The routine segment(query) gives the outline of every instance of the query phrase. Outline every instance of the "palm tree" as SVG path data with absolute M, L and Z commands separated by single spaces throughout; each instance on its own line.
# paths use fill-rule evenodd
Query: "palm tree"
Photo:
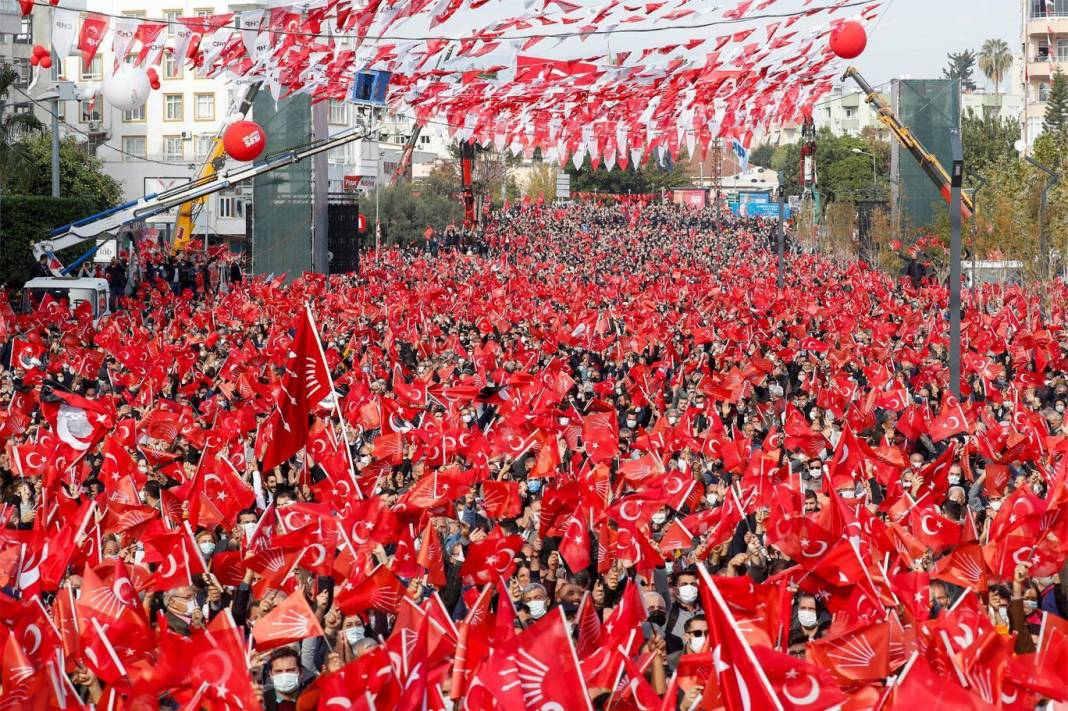
M 19 74 L 12 68 L 3 65 L 0 69 L 0 188 L 7 190 L 13 185 L 18 187 L 27 176 L 33 164 L 25 143 L 22 139 L 28 135 L 42 131 L 44 127 L 31 111 L 15 112 L 5 118 L 8 90 L 19 82 Z
M 999 89 L 1007 71 L 1012 67 L 1012 55 L 1007 43 L 1001 39 L 988 39 L 983 44 L 979 55 L 978 64 L 980 70 L 984 73 L 986 77 L 994 83 L 996 94 L 1000 93 Z

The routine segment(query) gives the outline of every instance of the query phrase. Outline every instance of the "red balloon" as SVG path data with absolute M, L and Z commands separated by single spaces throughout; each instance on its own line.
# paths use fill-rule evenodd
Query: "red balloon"
M 34 45 L 32 52 L 34 56 L 44 57 L 50 54 L 49 50 L 44 46 L 40 44 Z
M 266 137 L 262 128 L 256 122 L 243 120 L 233 124 L 226 129 L 223 138 L 225 151 L 228 155 L 238 161 L 251 161 L 258 157 L 266 147 Z
M 857 57 L 864 51 L 867 41 L 866 31 L 862 25 L 855 21 L 847 21 L 842 23 L 831 32 L 830 39 L 830 47 L 837 56 L 844 59 L 852 59 Z
M 48 55 L 40 57 L 39 64 L 41 68 L 46 69 L 50 69 L 52 66 L 52 58 Z
M 155 68 L 149 68 L 146 72 L 147 76 L 149 77 L 150 83 L 159 83 L 159 76 Z

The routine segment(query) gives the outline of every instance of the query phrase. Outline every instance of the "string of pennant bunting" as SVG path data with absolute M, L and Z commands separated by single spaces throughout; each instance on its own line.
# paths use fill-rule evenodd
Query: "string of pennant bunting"
M 59 57 L 77 50 L 88 64 L 103 47 L 134 67 L 154 67 L 169 53 L 206 77 L 260 79 L 276 100 L 300 92 L 315 101 L 345 100 L 358 70 L 375 70 L 393 73 L 387 103 L 392 111 L 414 116 L 422 125 L 447 126 L 450 137 L 529 156 L 538 148 L 546 159 L 624 168 L 658 156 L 703 153 L 716 137 L 749 146 L 759 130 L 800 120 L 829 89 L 842 68 L 826 38 L 847 19 L 868 25 L 878 17 L 882 1 L 746 0 L 723 8 L 703 0 L 632 2 L 625 0 L 371 0 L 359 8 L 350 0 L 312 0 L 285 7 L 172 19 L 131 17 L 53 7 L 52 44 Z

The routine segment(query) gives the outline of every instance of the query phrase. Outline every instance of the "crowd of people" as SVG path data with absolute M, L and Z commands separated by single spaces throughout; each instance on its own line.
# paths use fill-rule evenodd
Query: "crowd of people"
M 0 568 L 0 708 L 217 709 L 747 709 L 912 708 L 938 701 L 950 708 L 1028 709 L 1068 698 L 1068 489 L 1064 409 L 1068 401 L 1064 288 L 1047 284 L 1045 299 L 1022 287 L 985 286 L 964 305 L 960 397 L 950 391 L 946 285 L 933 278 L 903 279 L 854 261 L 791 253 L 780 290 L 765 222 L 665 204 L 519 206 L 494 214 L 484 228 L 485 250 L 385 251 L 352 275 L 239 279 L 224 293 L 155 272 L 98 324 L 82 310 L 51 302 L 28 314 L 2 313 Z

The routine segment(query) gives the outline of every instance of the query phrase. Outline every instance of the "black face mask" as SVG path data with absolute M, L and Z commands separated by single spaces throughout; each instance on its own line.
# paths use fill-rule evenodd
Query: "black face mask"
M 647 619 L 651 623 L 662 627 L 666 622 L 666 611 L 657 610 L 648 614 Z

